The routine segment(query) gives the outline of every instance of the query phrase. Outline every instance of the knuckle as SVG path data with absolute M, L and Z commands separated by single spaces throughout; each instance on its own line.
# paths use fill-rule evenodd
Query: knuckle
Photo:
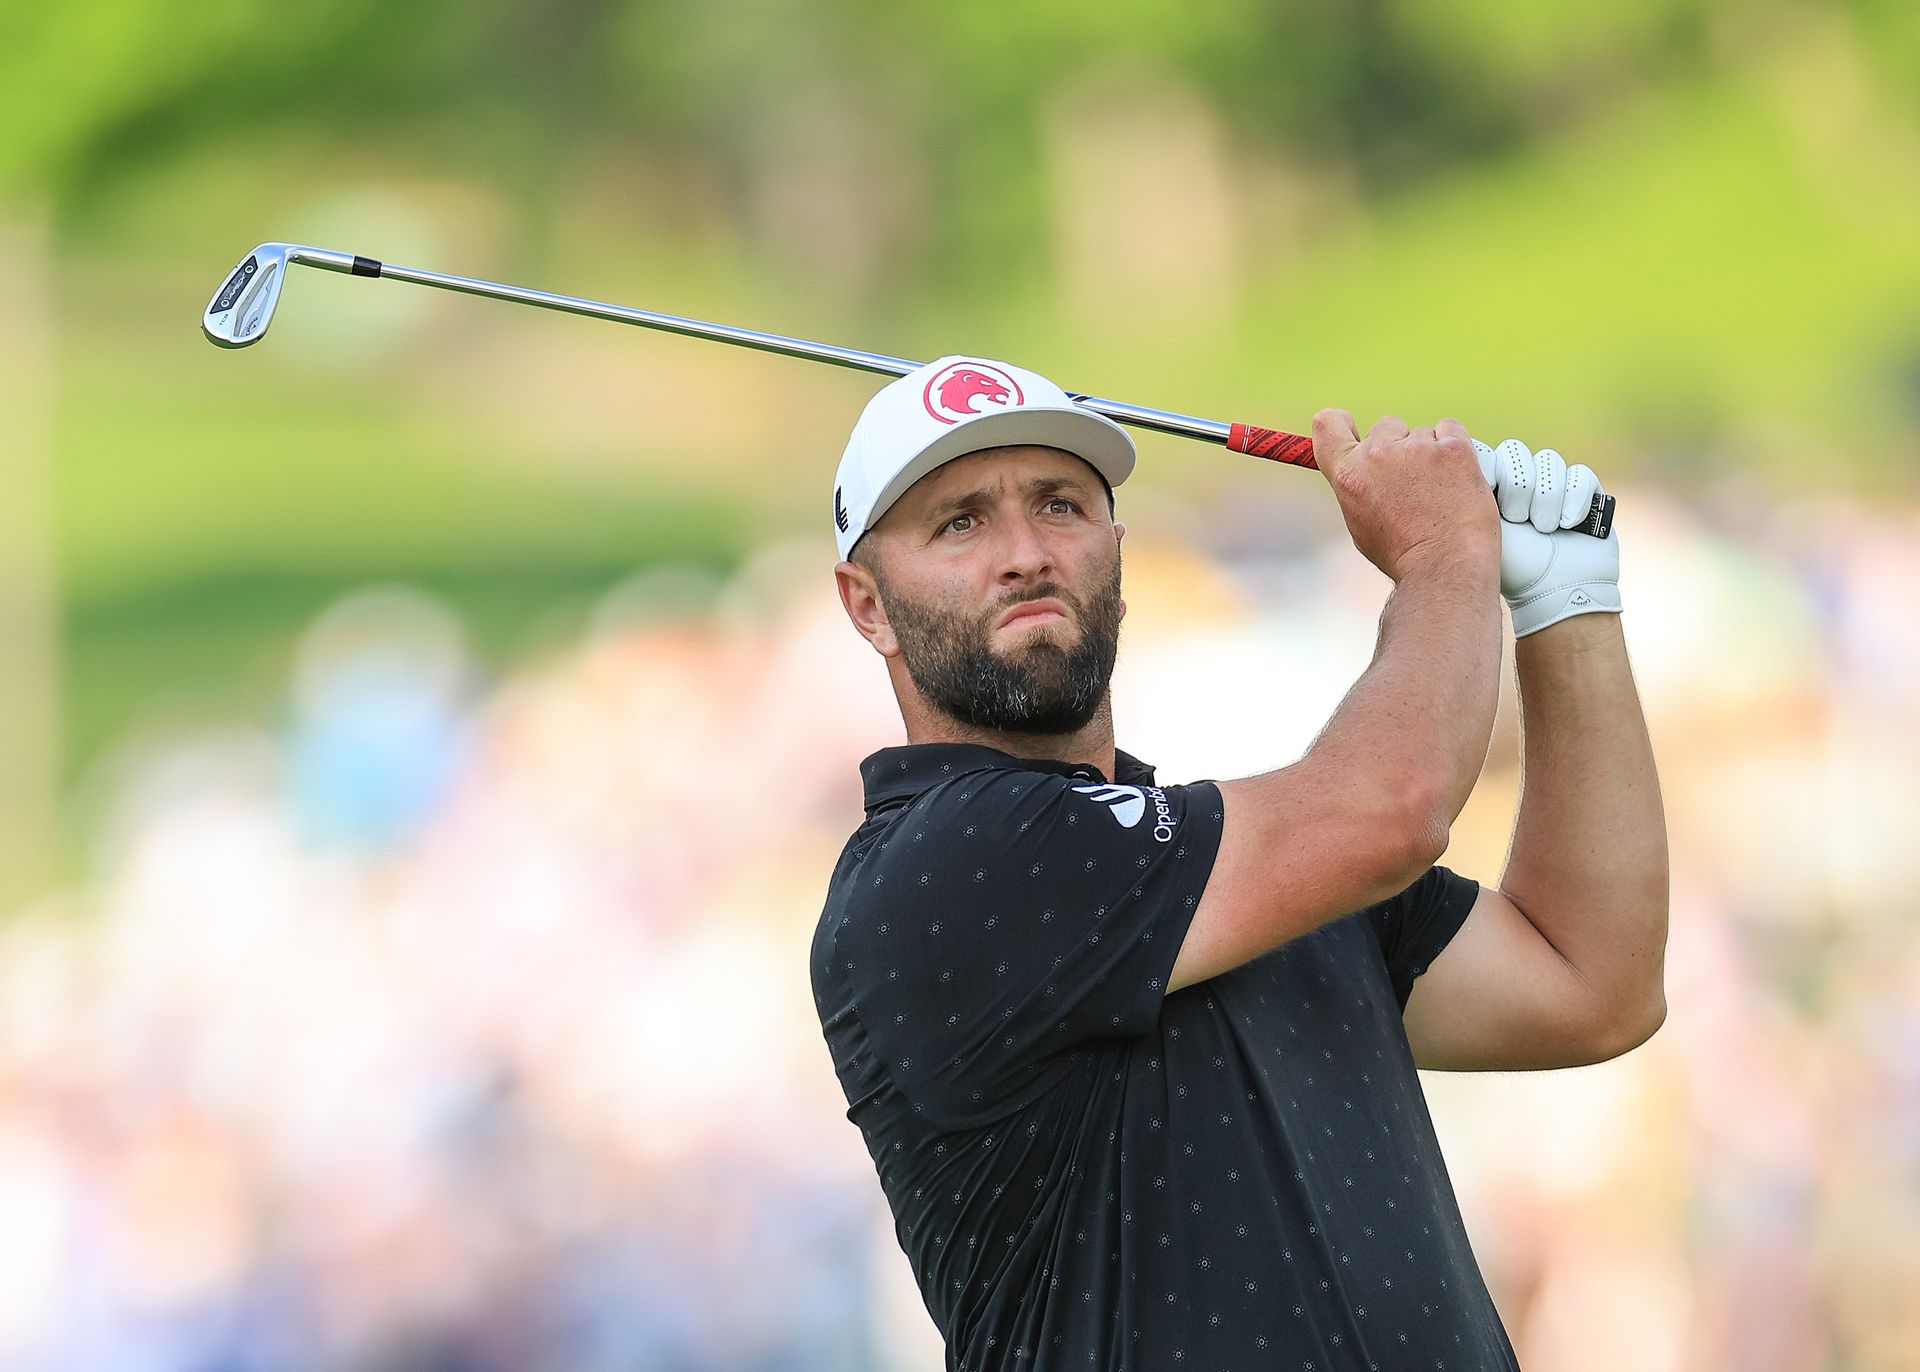
M 1312 432 L 1317 436 L 1324 436 L 1335 441 L 1349 441 L 1349 435 L 1358 436 L 1351 414 L 1337 407 L 1324 407 L 1313 415 Z

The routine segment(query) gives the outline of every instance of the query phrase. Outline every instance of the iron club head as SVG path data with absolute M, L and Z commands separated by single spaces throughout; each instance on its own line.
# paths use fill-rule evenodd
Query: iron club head
M 214 344 L 228 348 L 240 348 L 258 341 L 268 328 L 279 296 L 291 250 L 288 244 L 268 243 L 258 246 L 237 265 L 209 302 L 202 321 L 203 334 Z
M 202 319 L 203 334 L 213 343 L 224 348 L 240 348 L 259 341 L 270 324 L 288 266 L 298 264 L 334 272 L 376 277 L 381 274 L 381 264 L 370 259 L 330 250 L 285 243 L 260 244 L 239 263 L 212 298 Z

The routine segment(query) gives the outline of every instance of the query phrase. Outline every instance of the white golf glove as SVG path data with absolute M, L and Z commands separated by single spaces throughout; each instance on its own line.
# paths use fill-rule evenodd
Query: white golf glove
M 1501 591 L 1510 611 L 1516 639 L 1577 614 L 1622 611 L 1618 587 L 1619 545 L 1614 530 L 1603 540 L 1573 530 L 1588 518 L 1594 495 L 1604 493 L 1594 472 L 1584 464 L 1569 465 L 1551 448 L 1533 452 L 1517 439 L 1508 438 L 1495 448 L 1474 440 L 1483 473 L 1496 494 L 1501 518 Z

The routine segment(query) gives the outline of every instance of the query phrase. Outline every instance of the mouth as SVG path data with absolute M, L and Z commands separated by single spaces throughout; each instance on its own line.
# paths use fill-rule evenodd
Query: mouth
M 1059 601 L 1049 598 L 1042 598 L 1016 605 L 1002 617 L 996 627 L 1005 628 L 1016 625 L 1026 626 L 1066 621 L 1065 608 Z

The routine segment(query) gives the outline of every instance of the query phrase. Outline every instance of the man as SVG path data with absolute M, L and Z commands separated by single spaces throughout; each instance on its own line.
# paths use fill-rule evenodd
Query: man
M 1135 462 L 1126 433 L 1029 371 L 978 359 L 943 358 L 883 388 L 858 420 L 836 478 L 837 586 L 851 623 L 884 659 L 910 742 L 865 759 L 866 816 L 839 859 L 810 956 L 815 999 L 835 1067 L 953 1369 L 1490 1369 L 1517 1365 L 1466 1236 L 1414 1069 L 1539 1069 L 1599 1062 L 1643 1042 L 1662 1022 L 1668 860 L 1657 779 L 1619 628 L 1618 544 L 1571 532 L 1599 483 L 1549 450 L 1476 445 L 1455 420 L 1417 430 L 1385 417 L 1365 435 L 1338 409 L 1314 417 L 1314 449 L 1357 549 L 1393 580 L 1373 660 L 1298 763 L 1244 780 L 1159 786 L 1149 766 L 1115 747 L 1108 686 L 1123 607 L 1113 493 Z M 1509 860 L 1497 890 L 1434 866 L 1483 764 L 1496 711 L 1503 592 L 1512 610 L 1525 743 L 1524 784 Z

